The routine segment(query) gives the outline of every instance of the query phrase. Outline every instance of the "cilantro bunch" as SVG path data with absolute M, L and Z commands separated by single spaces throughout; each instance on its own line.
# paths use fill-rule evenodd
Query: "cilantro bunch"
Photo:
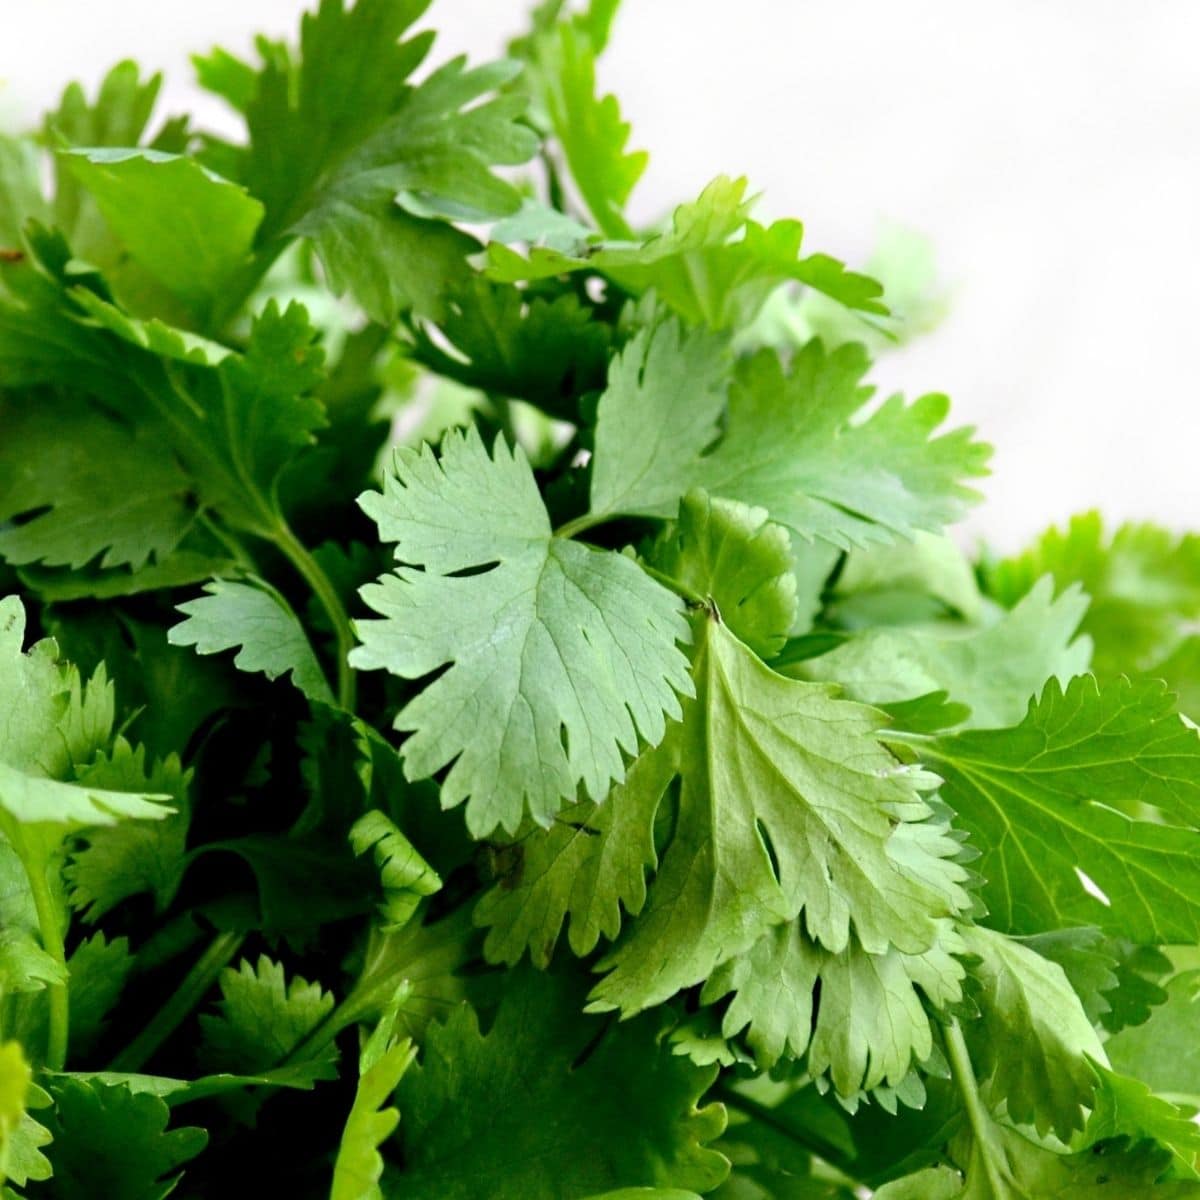
M 968 562 L 943 531 L 970 506 L 989 451 L 967 429 L 945 429 L 946 397 L 874 398 L 869 354 L 905 333 L 875 282 L 806 247 L 798 221 L 756 222 L 745 181 L 721 176 L 650 231 L 625 214 L 646 160 L 595 74 L 616 4 L 544 2 L 504 62 L 432 64 L 422 0 L 322 0 L 291 45 L 260 39 L 253 62 L 217 50 L 195 60 L 200 83 L 242 116 L 244 137 L 230 142 L 154 109 L 159 81 L 122 62 L 92 96 L 73 84 L 36 136 L 0 139 L 0 1017 L 0 1189 L 4 1195 L 118 1200 L 263 1194 L 355 1200 L 797 1200 L 1199 1196 L 1200 740 L 1179 710 L 1200 718 L 1200 540 L 1083 516 L 1013 560 Z

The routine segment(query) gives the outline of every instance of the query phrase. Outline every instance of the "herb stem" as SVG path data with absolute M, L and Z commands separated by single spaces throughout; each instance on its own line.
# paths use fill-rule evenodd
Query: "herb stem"
M 176 990 L 137 1036 L 112 1061 L 109 1070 L 133 1073 L 138 1070 L 189 1015 L 238 951 L 246 937 L 243 933 L 223 932 L 216 936 L 202 955 L 193 965 Z
M 696 608 L 707 607 L 709 603 L 708 599 L 681 582 L 644 562 L 638 563 L 649 576 L 680 597 L 689 605 Z
M 554 531 L 554 536 L 567 539 L 598 525 L 609 519 L 609 514 L 594 514 L 589 512 L 566 522 Z
M 59 911 L 50 887 L 45 871 L 32 865 L 27 872 L 43 947 L 47 953 L 63 970 L 64 982 L 49 984 L 46 989 L 48 1004 L 48 1032 L 46 1054 L 46 1068 L 52 1071 L 61 1071 L 65 1068 L 69 1033 L 69 997 L 66 979 L 66 956 Z
M 952 1077 L 961 1097 L 976 1144 L 980 1151 L 978 1159 L 986 1172 L 991 1191 L 997 1196 L 1008 1194 L 1007 1182 L 1002 1178 L 997 1164 L 989 1152 L 991 1120 L 983 1105 L 964 1036 L 958 1021 L 952 1021 L 942 1032 Z
M 330 579 L 313 556 L 285 522 L 281 522 L 277 530 L 278 546 L 304 579 L 327 614 L 335 633 L 337 661 L 337 693 L 339 705 L 348 711 L 353 711 L 355 704 L 356 683 L 354 673 L 349 663 L 349 656 L 354 646 L 354 636 L 347 613 Z
M 258 574 L 258 568 L 245 546 L 233 535 L 226 530 L 205 511 L 199 514 L 199 521 L 205 528 L 225 549 L 242 570 L 250 574 Z
M 833 1166 L 843 1157 L 833 1145 L 813 1135 L 809 1131 L 796 1128 L 784 1119 L 772 1108 L 740 1093 L 727 1084 L 718 1082 L 710 1093 L 718 1100 L 767 1126 L 771 1129 L 795 1142 Z

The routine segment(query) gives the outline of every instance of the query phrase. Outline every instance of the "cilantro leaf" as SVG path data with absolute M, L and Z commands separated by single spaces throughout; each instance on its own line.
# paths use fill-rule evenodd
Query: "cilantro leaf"
M 398 450 L 382 496 L 368 492 L 361 503 L 406 565 L 363 590 L 363 599 L 384 618 L 357 622 L 361 646 L 352 653 L 351 664 L 417 678 L 447 663 L 454 664 L 400 711 L 395 727 L 412 734 L 403 747 L 408 778 L 422 778 L 450 765 L 440 791 L 444 808 L 467 801 L 467 827 L 479 837 L 499 826 L 515 831 L 526 807 L 537 822 L 546 824 L 580 783 L 596 799 L 625 774 L 622 753 L 636 753 L 639 737 L 654 745 L 665 733 L 665 718 L 679 715 L 677 694 L 689 691 L 685 658 L 675 645 L 687 636 L 678 601 L 624 557 L 554 536 L 526 458 L 498 443 L 490 456 L 476 430 L 447 435 L 439 461 L 428 451 Z
M 872 954 L 894 947 L 916 955 L 928 949 L 937 936 L 938 920 L 968 905 L 954 843 L 926 821 L 931 811 L 919 792 L 933 781 L 900 766 L 878 742 L 879 713 L 836 697 L 826 685 L 800 683 L 775 674 L 714 619 L 705 619 L 698 633 L 695 674 L 697 698 L 687 703 L 682 724 L 654 754 L 670 756 L 681 781 L 674 835 L 666 849 L 646 907 L 629 933 L 601 965 L 611 971 L 594 989 L 591 1008 L 635 1013 L 703 980 L 722 962 L 749 949 L 770 925 L 803 916 L 808 935 L 837 955 L 853 936 Z M 667 772 L 653 771 L 643 777 L 656 786 Z
M 962 1001 L 965 969 L 956 957 L 966 954 L 966 945 L 949 921 L 943 923 L 933 947 L 912 956 L 891 948 L 882 954 L 868 954 L 855 944 L 835 955 L 814 944 L 796 921 L 770 929 L 746 954 L 726 961 L 707 978 L 701 998 L 710 1003 L 730 992 L 734 994 L 722 1020 L 722 1032 L 729 1038 L 742 1032 L 761 1069 L 772 1068 L 782 1057 L 799 1058 L 807 1052 L 806 1071 L 815 1079 L 827 1073 L 840 1096 L 851 1098 L 882 1085 L 899 1086 L 913 1067 L 924 1063 L 934 1051 L 933 1030 L 924 1001 L 939 1009 Z
M 309 700 L 330 704 L 335 703 L 332 691 L 304 629 L 284 597 L 261 580 L 245 583 L 216 580 L 206 585 L 204 596 L 177 606 L 186 619 L 170 629 L 167 641 L 176 646 L 194 646 L 199 654 L 211 654 L 237 648 L 235 663 L 243 671 L 261 671 L 271 680 L 288 673 L 293 683 Z
M 92 148 L 65 152 L 61 161 L 92 196 L 109 227 L 133 260 L 183 302 L 201 328 L 209 324 L 226 291 L 249 265 L 255 233 L 264 216 L 263 206 L 242 188 L 210 172 L 193 159 L 152 150 Z
M 660 535 L 649 556 L 656 567 L 692 592 L 714 602 L 724 622 L 743 643 L 768 660 L 781 650 L 797 617 L 797 583 L 790 539 L 786 530 L 767 521 L 767 512 L 730 501 L 713 500 L 700 491 L 691 491 L 681 500 L 677 524 Z
M 720 176 L 708 185 L 695 201 L 677 207 L 669 228 L 639 243 L 591 244 L 583 256 L 535 247 L 528 260 L 496 241 L 488 245 L 488 276 L 499 281 L 534 280 L 584 269 L 602 273 L 630 294 L 640 295 L 652 290 L 669 308 L 689 322 L 719 330 L 750 321 L 774 289 L 786 281 L 796 281 L 819 290 L 851 308 L 877 313 L 887 311 L 878 299 L 881 289 L 875 281 L 846 270 L 843 264 L 822 253 L 799 257 L 804 228 L 798 221 L 784 220 L 765 227 L 749 218 L 751 203 L 745 199 L 747 181 Z
M 1050 1130 L 1065 1139 L 1084 1124 L 1083 1106 L 1089 1106 L 1096 1081 L 1087 1057 L 1106 1062 L 1100 1040 L 1061 968 L 1018 941 L 977 925 L 962 929 L 964 947 L 979 959 L 972 971 L 981 986 L 976 998 L 981 1018 L 963 1028 L 979 1078 L 990 1082 L 991 1094 L 1006 1101 L 1011 1118 L 1017 1123 L 1034 1125 L 1040 1135 Z M 1021 1054 L 1009 1053 L 1011 1046 L 1021 1046 Z
M 524 970 L 510 977 L 492 1027 L 484 1034 L 472 1009 L 459 1007 L 444 1024 L 429 1027 L 420 1061 L 405 1074 L 396 1093 L 405 1168 L 385 1176 L 385 1191 L 400 1191 L 416 1200 L 437 1196 L 438 1200 L 549 1200 L 564 1195 L 582 1196 L 630 1185 L 711 1189 L 727 1174 L 726 1160 L 706 1146 L 725 1124 L 718 1107 L 695 1108 L 713 1075 L 670 1053 L 657 1039 L 658 1022 L 653 1016 L 604 1029 L 601 1022 L 578 1019 L 579 983 L 568 978 Z M 494 1107 L 489 1098 L 519 1093 L 521 1105 Z
M 972 731 L 940 736 L 922 744 L 922 755 L 945 779 L 942 795 L 982 855 L 977 867 L 985 881 L 982 893 L 995 924 L 1007 932 L 1030 933 L 1071 924 L 1094 924 L 1115 935 L 1151 943 L 1192 940 L 1199 936 L 1200 838 L 1195 826 L 1200 813 L 1200 740 L 1174 713 L 1170 695 L 1156 682 L 1098 681 L 1081 675 L 1064 690 L 1052 679 L 1020 725 L 1010 730 Z M 1141 819 L 1141 805 L 1159 810 L 1166 823 Z M 1079 871 L 1105 896 L 1102 901 L 1084 886 Z
M 678 496 L 697 486 L 716 496 L 767 509 L 771 518 L 806 539 L 820 538 L 842 548 L 907 537 L 920 530 L 936 530 L 958 517 L 977 495 L 962 480 L 983 473 L 988 451 L 963 428 L 929 440 L 948 410 L 945 397 L 926 396 L 908 406 L 895 396 L 865 420 L 851 421 L 872 394 L 860 384 L 869 362 L 861 348 L 852 344 L 827 353 L 818 341 L 809 343 L 786 370 L 774 352 L 765 351 L 739 362 L 732 380 L 725 429 L 717 441 L 721 401 L 715 382 L 696 399 L 694 379 L 713 378 L 712 353 L 695 359 L 704 344 L 696 333 L 681 344 L 677 327 L 667 322 L 654 333 L 648 349 L 661 339 L 659 352 L 639 366 L 647 341 L 631 343 L 601 404 L 592 503 L 598 518 L 615 513 L 670 517 Z M 675 410 L 685 398 L 682 438 L 647 437 L 648 430 L 676 430 Z
M 44 1107 L 49 1098 L 33 1081 L 33 1071 L 19 1043 L 13 1039 L 0 1043 L 0 1187 L 7 1182 L 23 1187 L 29 1180 L 42 1181 L 50 1176 L 52 1167 L 40 1149 L 51 1141 L 50 1133 L 29 1114 L 28 1107 Z M 11 1190 L 6 1188 L 5 1195 L 12 1195 Z
M 624 782 L 614 787 L 602 804 L 588 800 L 562 810 L 548 830 L 529 824 L 512 844 L 500 847 L 498 881 L 478 902 L 474 918 L 477 924 L 489 928 L 484 951 L 489 960 L 514 965 L 528 947 L 533 964 L 543 968 L 549 964 L 565 922 L 572 952 L 583 957 L 595 949 L 601 936 L 614 941 L 621 927 L 621 909 L 635 916 L 646 902 L 646 871 L 657 864 L 653 835 L 656 810 L 676 768 L 671 756 L 646 752 L 631 765 Z
M 932 628 L 886 627 L 865 630 L 823 655 L 804 660 L 795 670 L 806 678 L 840 683 L 851 697 L 873 704 L 892 704 L 940 691 L 969 708 L 971 716 L 962 724 L 974 728 L 996 728 L 1019 724 L 1031 700 L 1052 677 L 1064 687 L 1089 667 L 1091 639 L 1075 636 L 1088 601 L 1076 587 L 1068 588 L 1055 599 L 1052 581 L 1041 580 L 1014 608 L 991 624 L 968 630 L 950 625 Z
M 334 1009 L 333 996 L 316 984 L 297 976 L 287 979 L 283 966 L 262 954 L 254 967 L 244 958 L 237 969 L 225 968 L 220 977 L 221 998 L 218 1014 L 200 1016 L 203 1039 L 199 1053 L 205 1068 L 239 1074 L 254 1074 L 275 1067 L 291 1055 Z M 331 1044 L 302 1059 L 312 1080 L 335 1078 L 336 1047 Z
M 1144 1023 L 1123 1029 L 1107 1041 L 1105 1047 L 1114 1069 L 1142 1080 L 1156 1091 L 1195 1107 L 1200 1107 L 1200 1013 L 1200 971 L 1188 970 L 1174 976 L 1165 985 L 1166 1001 L 1152 1012 Z
M 147 766 L 144 746 L 134 749 L 123 739 L 118 739 L 109 755 L 100 755 L 87 769 L 83 777 L 87 782 L 126 791 L 167 795 L 173 812 L 162 820 L 151 822 L 131 822 L 91 829 L 83 835 L 83 844 L 74 848 L 64 872 L 72 905 L 92 924 L 126 898 L 146 892 L 153 894 L 157 911 L 165 911 L 179 887 L 186 864 L 186 841 L 190 816 L 188 789 L 192 776 L 173 755 Z
M 357 856 L 371 850 L 380 874 L 385 898 L 379 908 L 386 921 L 381 927 L 384 932 L 393 932 L 403 927 L 414 916 L 422 899 L 434 894 L 442 888 L 442 881 L 390 818 L 378 810 L 372 810 L 356 821 L 349 834 L 352 849 Z
M 1025 553 L 987 566 L 984 574 L 989 592 L 1011 607 L 1041 575 L 1051 574 L 1060 588 L 1077 581 L 1092 599 L 1083 627 L 1096 643 L 1096 669 L 1109 674 L 1149 668 L 1166 655 L 1180 638 L 1184 623 L 1200 618 L 1200 536 L 1178 536 L 1151 524 L 1125 524 L 1108 538 L 1100 513 L 1093 511 L 1073 517 L 1064 532 L 1052 527 Z
M 171 1111 L 159 1097 L 63 1075 L 54 1080 L 51 1088 L 56 1104 L 46 1123 L 53 1137 L 49 1156 L 54 1172 L 45 1192 L 57 1200 L 82 1200 L 99 1195 L 116 1200 L 163 1200 L 179 1182 L 179 1168 L 202 1151 L 208 1139 L 204 1130 L 193 1127 L 167 1128 Z

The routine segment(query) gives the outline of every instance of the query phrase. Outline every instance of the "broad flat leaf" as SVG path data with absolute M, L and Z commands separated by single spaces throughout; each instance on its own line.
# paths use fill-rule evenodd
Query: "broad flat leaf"
M 717 422 L 725 406 L 730 370 L 727 340 L 703 331 L 686 331 L 679 320 L 669 319 L 638 332 L 610 364 L 607 385 L 599 400 L 591 481 L 591 510 L 597 517 L 622 513 L 673 516 L 684 488 L 680 484 L 695 476 L 695 461 L 718 436 Z
M 562 810 L 546 831 L 532 824 L 496 855 L 498 882 L 476 905 L 474 922 L 489 929 L 484 948 L 488 960 L 514 965 L 528 947 L 533 963 L 542 969 L 549 964 L 564 924 L 568 924 L 568 939 L 572 952 L 582 957 L 594 950 L 601 937 L 614 941 L 621 927 L 621 909 L 635 916 L 646 902 L 646 871 L 657 863 L 653 836 L 655 812 L 676 768 L 669 755 L 646 753 L 633 762 L 623 783 L 614 787 L 602 802 L 585 801 Z
M 87 1054 L 103 1033 L 109 1016 L 119 1001 L 134 963 L 127 938 L 121 937 L 110 940 L 100 931 L 76 945 L 68 960 L 70 1011 L 70 1050 L 72 1055 Z
M 941 794 L 982 856 L 974 868 L 984 877 L 983 895 L 993 924 L 1009 933 L 1033 933 L 1074 924 L 1094 924 L 1112 934 L 1151 944 L 1193 941 L 1200 937 L 1200 791 L 1200 739 L 1175 715 L 1170 694 L 1158 682 L 1115 680 L 1100 684 L 1089 675 L 1074 679 L 1064 691 L 1052 678 L 1019 727 L 944 735 L 923 743 L 920 753 L 946 780 Z M 1143 804 L 1163 814 L 1166 824 L 1141 819 Z M 1103 901 L 1085 887 L 1079 871 L 1105 896 Z
M 333 995 L 295 975 L 288 981 L 283 966 L 262 955 L 254 967 L 244 958 L 237 969 L 227 967 L 220 976 L 221 998 L 218 1015 L 202 1015 L 200 1021 L 204 1036 L 199 1055 L 206 1068 L 238 1074 L 254 1074 L 280 1065 L 334 1009 Z M 311 1080 L 335 1078 L 336 1045 L 331 1044 L 320 1049 L 315 1058 L 304 1057 Z
M 898 1086 L 913 1068 L 929 1058 L 934 1049 L 933 1030 L 922 998 L 937 1009 L 960 1002 L 965 971 L 955 956 L 966 953 L 966 946 L 947 920 L 930 950 L 910 956 L 891 948 L 881 955 L 868 954 L 853 943 L 836 956 L 814 944 L 795 921 L 769 929 L 748 953 L 725 962 L 706 981 L 701 1000 L 711 1003 L 733 992 L 721 1029 L 728 1038 L 743 1033 L 761 1070 L 772 1068 L 782 1057 L 799 1058 L 807 1052 L 806 1071 L 814 1079 L 827 1073 L 839 1095 L 850 1099 L 882 1085 Z
M 1009 612 L 1001 614 L 993 623 L 974 628 L 947 624 L 931 629 L 905 627 L 866 629 L 826 654 L 805 660 L 794 669 L 805 678 L 839 683 L 852 698 L 879 705 L 911 700 L 936 691 L 971 709 L 963 727 L 991 729 L 1020 724 L 1031 700 L 1052 677 L 1063 687 L 1089 667 L 1091 639 L 1075 636 L 1087 607 L 1087 597 L 1072 586 L 1055 598 L 1052 580 L 1044 578 Z
M 450 766 L 441 788 L 443 807 L 467 802 L 467 827 L 479 838 L 500 826 L 515 832 L 525 811 L 545 825 L 580 785 L 596 800 L 625 775 L 623 754 L 636 754 L 640 739 L 655 745 L 665 734 L 666 718 L 680 715 L 677 694 L 690 691 L 685 658 L 676 645 L 687 633 L 679 600 L 645 575 L 630 558 L 552 536 L 549 520 L 524 454 L 498 443 L 490 456 L 475 428 L 447 436 L 439 460 L 429 451 L 398 450 L 382 496 L 369 492 L 361 502 L 406 565 L 363 590 L 363 599 L 385 619 L 360 621 L 352 664 L 416 678 L 453 663 L 398 714 L 395 727 L 412 735 L 404 745 L 405 771 L 414 780 Z
M 263 206 L 241 187 L 212 173 L 191 158 L 148 150 L 94 148 L 64 152 L 61 160 L 91 195 L 110 228 L 133 260 L 184 302 L 200 324 L 206 323 L 250 258 L 255 235 L 264 214 Z
M 405 1168 L 386 1175 L 383 1191 L 416 1200 L 553 1200 L 566 1195 L 586 1196 L 632 1185 L 670 1187 L 706 1191 L 721 1181 L 728 1168 L 723 1158 L 705 1145 L 721 1132 L 725 1118 L 717 1106 L 695 1107 L 716 1072 L 695 1067 L 660 1043 L 656 1017 L 608 1027 L 579 1017 L 580 987 L 576 980 L 524 970 L 509 977 L 495 1021 L 485 1036 L 472 1009 L 461 1007 L 427 1032 L 420 1061 L 405 1074 L 396 1093 Z M 521 1096 L 520 1105 L 495 1105 L 496 1096 Z
M 677 523 L 661 535 L 648 555 L 655 567 L 698 595 L 713 602 L 723 621 L 737 637 L 766 660 L 780 652 L 797 617 L 797 586 L 790 537 L 783 527 L 768 522 L 766 511 L 727 501 L 713 500 L 701 491 L 689 492 L 681 502 Z
M 864 420 L 853 420 L 872 395 L 861 381 L 870 363 L 861 347 L 850 344 L 830 353 L 814 341 L 797 354 L 787 372 L 775 352 L 763 351 L 739 363 L 734 374 L 723 433 L 718 426 L 721 407 L 714 382 L 697 398 L 687 387 L 697 377 L 671 323 L 660 326 L 652 342 L 667 338 L 661 360 L 647 359 L 645 364 L 668 374 L 662 384 L 636 391 L 639 344 L 636 340 L 620 361 L 607 423 L 602 399 L 594 469 L 602 483 L 591 499 L 596 512 L 671 517 L 679 497 L 695 486 L 713 495 L 766 509 L 771 518 L 805 539 L 819 538 L 843 549 L 910 536 L 919 530 L 937 530 L 959 518 L 977 495 L 964 480 L 984 473 L 989 448 L 972 441 L 968 428 L 933 436 L 949 408 L 945 396 L 924 396 L 909 406 L 895 396 Z M 712 380 L 712 367 L 698 375 Z M 613 465 L 604 465 L 605 449 Z
M 1034 1125 L 1041 1135 L 1051 1130 L 1064 1140 L 1084 1124 L 1083 1106 L 1090 1106 L 1096 1082 L 1089 1058 L 1105 1064 L 1104 1050 L 1062 968 L 1016 940 L 980 926 L 966 926 L 961 933 L 967 951 L 980 959 L 971 970 L 981 986 L 976 997 L 981 1017 L 963 1025 L 975 1071 L 995 1104 L 1004 1101 L 1014 1122 Z
M 659 299 L 691 324 L 703 324 L 713 329 L 725 329 L 749 322 L 778 285 L 791 280 L 815 288 L 849 307 L 871 313 L 887 312 L 879 299 L 881 289 L 875 281 L 849 271 L 839 262 L 821 253 L 800 257 L 804 226 L 793 220 L 779 221 L 767 227 L 748 219 L 751 203 L 745 197 L 747 181 L 720 176 L 707 186 L 696 200 L 676 208 L 669 228 L 640 242 L 593 243 L 582 256 L 536 247 L 527 259 L 496 241 L 489 246 L 487 275 L 500 281 L 534 280 L 581 270 L 601 272 L 628 292 L 638 295 L 653 290 Z
M 633 231 L 623 214 L 627 199 L 647 166 L 648 156 L 645 151 L 625 151 L 631 127 L 622 119 L 616 96 L 596 94 L 595 61 L 597 50 L 587 29 L 572 22 L 564 22 L 535 41 L 532 63 L 533 82 L 575 182 L 597 226 L 605 236 L 620 239 L 633 237 Z
M 549 299 L 527 297 L 521 290 L 474 278 L 466 288 L 449 296 L 437 330 L 456 352 L 448 353 L 422 322 L 413 325 L 414 356 L 441 375 L 485 392 L 525 400 L 562 417 L 575 418 L 578 395 L 603 386 L 613 331 L 590 313 L 571 292 Z
M 670 756 L 681 781 L 674 829 L 643 912 L 602 966 L 611 971 L 593 990 L 591 1008 L 635 1013 L 707 978 L 719 964 L 748 950 L 771 925 L 802 916 L 807 934 L 836 955 L 847 947 L 852 932 L 865 950 L 881 954 L 891 946 L 914 955 L 929 949 L 937 936 L 938 920 L 969 904 L 961 885 L 967 874 L 953 859 L 958 845 L 927 820 L 932 812 L 920 793 L 935 781 L 892 760 L 876 737 L 882 718 L 876 711 L 836 697 L 827 685 L 802 683 L 776 675 L 722 625 L 704 617 L 699 631 L 695 669 L 697 697 L 686 704 L 683 722 L 653 754 Z M 656 785 L 666 772 L 646 772 L 646 783 Z
M 180 1167 L 201 1152 L 207 1141 L 206 1131 L 191 1126 L 167 1130 L 171 1110 L 156 1096 L 63 1075 L 53 1080 L 54 1111 L 45 1121 L 54 1139 L 48 1153 L 55 1173 L 43 1192 L 57 1200 L 90 1200 L 101 1195 L 107 1200 L 161 1200 L 176 1188 Z
M 272 680 L 289 673 L 293 683 L 310 700 L 333 705 L 333 694 L 304 628 L 287 602 L 269 585 L 216 580 L 204 586 L 206 595 L 177 606 L 187 619 L 173 626 L 167 634 L 170 645 L 194 646 L 199 654 L 213 654 L 237 648 L 234 664 L 243 671 L 262 672 Z
M 384 932 L 394 932 L 409 923 L 424 898 L 434 894 L 441 889 L 443 882 L 391 819 L 380 810 L 372 810 L 356 821 L 349 834 L 350 845 L 357 856 L 371 851 L 380 876 L 385 898 L 379 909 L 386 921 L 381 927 Z
M 410 1040 L 393 1040 L 390 1034 L 391 1020 L 385 1018 L 365 1042 L 360 1056 L 359 1079 L 352 1107 L 342 1134 L 335 1162 L 330 1200 L 383 1200 L 379 1184 L 385 1166 L 378 1148 L 393 1134 L 401 1115 L 395 1107 L 384 1107 L 415 1057 L 416 1051 Z
M 1157 1092 L 1200 1108 L 1200 970 L 1190 970 L 1177 975 L 1165 985 L 1167 996 L 1165 1003 L 1154 1009 L 1144 1023 L 1124 1029 L 1108 1040 L 1105 1047 L 1114 1069 L 1142 1080 Z
M 1078 997 L 1090 1022 L 1095 1026 L 1100 1024 L 1102 1016 L 1112 1010 L 1107 995 L 1116 990 L 1120 983 L 1116 973 L 1117 955 L 1112 946 L 1116 944 L 1095 927 L 1082 926 L 1068 929 L 1049 931 L 1016 940 L 1061 967 L 1072 989 Z
M 1109 539 L 1099 513 L 1094 511 L 1074 517 L 1064 532 L 1052 527 L 1025 553 L 985 567 L 987 590 L 1003 603 L 1011 607 L 1043 574 L 1051 574 L 1060 588 L 1077 581 L 1092 599 L 1082 628 L 1095 640 L 1097 669 L 1108 674 L 1147 669 L 1171 650 L 1185 623 L 1200 618 L 1200 535 L 1179 536 L 1151 524 L 1124 524 Z
M 1200 1181 L 1196 1167 L 1200 1157 L 1200 1128 L 1188 1113 L 1156 1095 L 1140 1080 L 1118 1074 L 1097 1064 L 1095 1068 L 1098 1082 L 1092 1112 L 1085 1131 L 1088 1143 L 1120 1137 L 1135 1143 L 1150 1139 L 1172 1152 L 1175 1176 Z
M 138 569 L 150 560 L 171 554 L 195 518 L 188 496 L 190 482 L 180 466 L 150 430 L 130 429 L 81 399 L 30 391 L 0 398 L 0 418 L 5 432 L 0 444 L 0 556 L 15 564 L 41 563 L 79 568 L 97 557 L 102 568 L 127 565 Z M 31 518 L 18 524 L 6 523 L 27 514 Z
M 176 755 L 147 765 L 144 747 L 133 748 L 120 737 L 110 754 L 100 756 L 83 772 L 82 781 L 118 790 L 166 795 L 173 811 L 163 819 L 152 822 L 128 822 L 87 831 L 80 846 L 73 849 L 64 872 L 72 907 L 81 912 L 85 920 L 92 924 L 125 898 L 148 892 L 154 897 L 156 911 L 163 912 L 176 894 L 186 865 L 186 842 L 190 816 L 188 792 L 192 772 L 184 771 Z

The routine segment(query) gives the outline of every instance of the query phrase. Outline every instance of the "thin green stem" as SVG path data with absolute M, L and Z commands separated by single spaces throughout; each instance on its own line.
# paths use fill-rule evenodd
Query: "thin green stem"
M 65 982 L 50 984 L 46 989 L 49 1009 L 46 1066 L 50 1071 L 60 1071 L 65 1067 L 69 1033 L 69 999 L 66 980 L 66 959 L 60 913 L 44 870 L 27 864 L 27 871 L 43 946 L 48 955 L 61 967 Z
M 566 539 L 573 537 L 610 519 L 610 515 L 586 513 L 565 523 L 554 531 L 554 536 Z
M 217 935 L 189 971 L 175 991 L 138 1035 L 112 1061 L 109 1070 L 125 1072 L 137 1072 L 143 1065 L 190 1014 L 239 950 L 246 936 L 240 933 L 222 932 Z
M 717 1083 L 711 1093 L 716 1099 L 758 1121 L 800 1145 L 835 1167 L 843 1157 L 834 1146 L 804 1129 L 798 1129 L 783 1118 L 773 1109 L 736 1091 L 727 1084 Z
M 688 604 L 693 607 L 700 608 L 708 606 L 709 600 L 683 583 L 644 562 L 640 562 L 641 567 L 649 576 L 680 597 Z
M 1007 1183 L 1002 1177 L 998 1166 L 988 1149 L 991 1142 L 992 1121 L 983 1104 L 963 1033 L 957 1021 L 953 1021 L 943 1029 L 943 1039 L 954 1083 L 961 1096 L 978 1152 L 977 1159 L 985 1171 L 992 1191 L 998 1196 L 1007 1194 Z
M 199 514 L 199 521 L 204 527 L 225 549 L 242 570 L 250 574 L 259 574 L 257 566 L 246 547 L 233 535 L 224 529 L 206 511 Z
M 337 659 L 337 692 L 339 704 L 348 711 L 354 710 L 356 688 L 355 677 L 349 663 L 349 656 L 354 646 L 354 638 L 348 615 L 332 583 L 317 561 L 285 522 L 281 522 L 277 532 L 277 543 L 280 549 L 302 576 L 325 611 L 334 629 Z

